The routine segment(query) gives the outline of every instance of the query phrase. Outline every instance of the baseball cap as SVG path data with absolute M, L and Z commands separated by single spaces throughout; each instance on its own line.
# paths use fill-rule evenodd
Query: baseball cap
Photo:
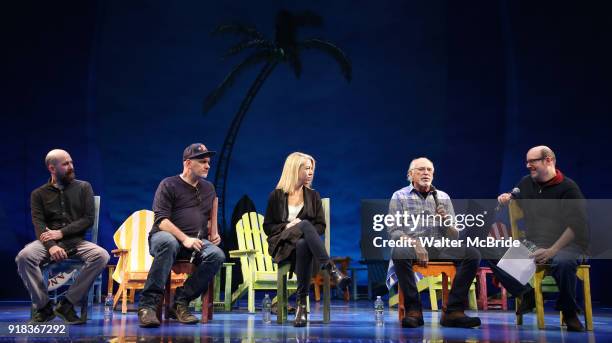
M 194 143 L 186 147 L 183 153 L 183 160 L 192 159 L 197 159 L 201 158 L 208 157 L 215 155 L 217 153 L 214 151 L 209 151 L 204 144 L 200 143 Z

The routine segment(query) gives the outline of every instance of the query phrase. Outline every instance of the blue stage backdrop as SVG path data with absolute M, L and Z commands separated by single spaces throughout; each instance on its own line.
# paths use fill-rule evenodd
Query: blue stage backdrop
M 368 1 L 248 2 L 90 1 L 86 2 L 19 4 L 7 10 L 10 34 L 3 118 L 0 224 L 4 237 L 0 244 L 0 261 L 6 264 L 4 281 L 0 285 L 2 299 L 27 299 L 27 295 L 15 271 L 14 256 L 34 236 L 29 213 L 29 193 L 49 178 L 42 161 L 47 151 L 58 146 L 72 153 L 78 178 L 90 181 L 102 199 L 100 242 L 107 250 L 113 249 L 112 234 L 132 211 L 151 207 L 154 192 L 161 178 L 181 172 L 181 152 L 188 143 L 203 142 L 212 150 L 219 150 L 232 119 L 258 68 L 243 74 L 216 107 L 204 117 L 201 110 L 203 99 L 241 59 L 220 59 L 236 37 L 211 37 L 209 32 L 221 22 L 250 22 L 273 40 L 275 13 L 280 9 L 315 11 L 325 19 L 324 27 L 301 30 L 300 37 L 321 37 L 334 42 L 348 54 L 353 66 L 353 81 L 347 84 L 334 61 L 313 51 L 303 52 L 303 74 L 298 80 L 286 65 L 279 66 L 262 87 L 241 127 L 232 157 L 228 181 L 227 217 L 242 194 L 250 195 L 261 213 L 265 210 L 267 196 L 278 180 L 285 157 L 292 151 L 304 151 L 318 159 L 314 187 L 331 201 L 332 254 L 359 259 L 359 203 L 363 198 L 386 198 L 406 184 L 405 175 L 410 159 L 426 155 L 436 163 L 436 186 L 457 198 L 490 198 L 510 189 L 525 172 L 524 159 L 527 148 L 544 143 L 556 150 L 559 169 L 579 183 L 588 198 L 611 198 L 612 184 L 608 175 L 612 162 L 608 155 L 611 107 L 611 27 L 606 4 L 515 1 L 445 2 Z M 593 300 L 611 302 L 601 285 L 610 279 L 602 271 L 608 262 L 593 262 Z

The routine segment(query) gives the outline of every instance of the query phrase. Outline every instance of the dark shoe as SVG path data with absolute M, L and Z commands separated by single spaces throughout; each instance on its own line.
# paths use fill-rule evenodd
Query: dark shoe
M 147 308 L 140 308 L 138 311 L 139 326 L 145 328 L 149 328 L 158 327 L 160 326 L 160 322 L 157 316 L 156 310 L 155 309 Z
M 451 312 L 443 312 L 440 322 L 441 326 L 449 327 L 470 328 L 480 326 L 481 322 L 480 318 L 476 317 L 472 317 L 465 315 L 463 311 L 453 311 Z
M 306 299 L 298 299 L 297 304 L 297 309 L 294 321 L 294 327 L 302 327 L 306 326 L 308 321 L 307 316 L 307 314 Z
M 198 322 L 198 318 L 191 313 L 187 305 L 183 303 L 176 303 L 169 309 L 169 318 L 177 319 L 180 323 L 187 324 L 194 324 Z
M 334 263 L 330 262 L 327 266 L 332 282 L 336 285 L 336 287 L 342 291 L 344 291 L 351 283 L 351 278 L 345 275 L 339 270 L 337 268 Z
M 36 310 L 33 314 L 30 322 L 33 323 L 44 323 L 53 320 L 56 316 L 53 309 L 53 302 L 49 301 L 43 308 Z
M 415 311 L 408 311 L 403 319 L 400 325 L 404 328 L 414 328 L 419 327 L 424 325 L 424 323 L 423 316 L 421 311 L 413 310 Z
M 73 304 L 65 298 L 64 298 L 55 306 L 54 311 L 55 315 L 56 315 L 69 324 L 79 325 L 84 323 L 76 314 Z
M 563 320 L 567 327 L 567 331 L 582 332 L 584 331 L 584 328 L 582 324 L 579 319 L 576 311 L 562 311 L 563 316 Z
M 271 313 L 276 315 L 277 313 L 278 315 L 278 303 L 276 302 L 277 303 L 273 303 L 271 309 Z M 287 304 L 287 313 L 289 314 L 293 314 L 296 312 L 296 308 L 292 306 L 289 304 Z
M 519 307 L 516 311 L 517 316 L 518 315 L 522 315 L 530 312 L 534 309 L 535 305 L 535 294 L 534 289 L 531 289 L 522 295 L 522 299 Z

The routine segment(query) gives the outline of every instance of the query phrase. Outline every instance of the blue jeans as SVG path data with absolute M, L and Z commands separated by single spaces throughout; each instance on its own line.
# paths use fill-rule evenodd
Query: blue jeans
M 575 249 L 568 247 L 562 249 L 552 258 L 551 265 L 551 273 L 554 278 L 559 289 L 559 293 L 556 304 L 555 309 L 561 311 L 567 311 L 571 312 L 580 310 L 580 306 L 576 303 L 576 289 L 578 260 L 581 255 L 581 253 Z
M 177 258 L 184 259 L 189 259 L 194 251 L 184 248 L 182 245 L 172 234 L 164 231 L 159 231 L 150 236 L 149 241 L 149 246 L 150 254 L 154 257 L 139 303 L 139 308 L 145 308 L 156 309 L 162 298 L 167 279 L 170 275 L 171 268 Z M 204 240 L 204 246 L 201 252 L 202 258 L 193 274 L 187 280 L 183 286 L 176 289 L 175 298 L 175 303 L 180 303 L 187 304 L 192 300 L 196 298 L 206 291 L 208 284 L 219 270 L 225 260 L 225 256 L 222 250 L 207 240 Z
M 583 256 L 580 248 L 573 244 L 563 248 L 549 261 L 550 265 L 550 272 L 559 288 L 559 292 L 556 304 L 555 309 L 561 311 L 567 311 L 571 312 L 580 310 L 580 306 L 576 302 L 577 267 L 579 263 L 578 260 Z M 531 286 L 528 284 L 524 286 L 511 276 L 492 263 L 491 266 L 495 276 L 510 293 L 515 296 L 522 295 L 527 291 L 531 290 Z

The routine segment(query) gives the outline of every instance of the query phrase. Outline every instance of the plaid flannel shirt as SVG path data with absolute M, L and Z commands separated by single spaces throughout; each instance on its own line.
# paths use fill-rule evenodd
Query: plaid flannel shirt
M 408 225 L 404 225 L 403 217 L 399 226 L 395 223 L 387 227 L 390 237 L 398 238 L 403 235 L 411 237 L 430 237 L 439 238 L 443 237 L 446 230 L 441 226 L 439 220 L 434 222 L 433 220 L 415 222 L 411 215 L 417 216 L 418 214 L 425 215 L 436 215 L 436 207 L 433 195 L 429 192 L 425 198 L 411 184 L 399 190 L 394 193 L 389 204 L 389 214 L 394 215 L 399 212 L 402 216 L 405 211 L 408 215 Z M 449 195 L 443 191 L 437 190 L 438 199 L 440 204 L 444 206 L 445 212 L 454 219 L 454 209 Z

